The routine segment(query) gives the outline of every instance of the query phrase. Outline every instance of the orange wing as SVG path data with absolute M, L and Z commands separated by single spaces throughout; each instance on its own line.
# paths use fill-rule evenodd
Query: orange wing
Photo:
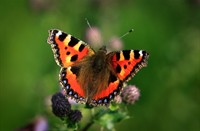
M 146 51 L 140 50 L 122 50 L 124 51 L 116 52 L 112 52 L 108 54 L 108 57 L 111 56 L 110 58 L 111 58 L 110 62 L 115 72 L 119 79 L 123 81 L 127 81 L 135 75 L 141 68 L 146 66 L 147 64 L 147 60 L 149 56 L 149 55 Z
M 59 30 L 49 30 L 49 32 L 48 43 L 51 44 L 52 49 L 54 54 L 54 58 L 55 58 L 57 64 L 62 67 L 67 67 L 73 65 L 76 61 L 80 60 L 85 57 L 85 56 L 94 54 L 94 52 L 89 46 L 89 45 L 78 39 L 74 37 L 69 34 L 63 32 Z
M 102 91 L 97 93 L 93 98 L 92 102 L 90 103 L 93 105 L 109 105 L 110 101 L 114 99 L 115 95 L 116 96 L 120 93 L 123 86 L 124 81 L 127 81 L 132 77 L 143 67 L 147 65 L 148 54 L 146 51 L 138 50 L 122 50 L 124 51 L 116 52 L 112 52 L 108 54 L 107 53 L 107 58 L 108 58 L 113 69 L 113 70 L 115 73 L 110 72 L 110 76 L 108 82 L 108 87 L 103 90 Z
M 87 103 L 94 106 L 99 105 L 109 105 L 110 101 L 114 99 L 115 97 L 115 96 L 119 95 L 123 85 L 122 83 L 114 74 L 110 73 L 110 76 L 108 82 L 108 87 L 103 90 L 102 91 L 97 93 L 92 99 L 91 101 L 87 101 L 87 99 L 85 96 L 83 88 L 82 89 L 79 83 L 78 84 L 77 78 L 79 74 L 80 67 L 75 66 L 71 66 L 67 68 L 62 68 L 60 72 L 60 83 L 62 86 L 66 91 L 68 97 L 70 97 L 78 102 L 84 103 L 88 102 Z
M 84 97 L 84 92 L 80 85 L 77 81 L 77 78 L 79 71 L 80 68 L 76 66 L 71 66 L 67 68 L 62 68 L 60 72 L 60 83 L 65 90 L 66 90 L 67 94 L 67 96 L 71 97 L 71 98 L 76 100 L 78 102 L 86 102 L 85 95 Z
M 115 97 L 116 96 L 120 94 L 118 93 L 120 93 L 123 86 L 123 82 L 118 79 L 112 72 L 110 72 L 110 76 L 108 82 L 108 87 L 106 88 L 100 92 L 99 92 L 95 95 L 90 103 L 91 104 L 95 106 L 98 105 L 109 105 L 110 101 L 112 101 Z

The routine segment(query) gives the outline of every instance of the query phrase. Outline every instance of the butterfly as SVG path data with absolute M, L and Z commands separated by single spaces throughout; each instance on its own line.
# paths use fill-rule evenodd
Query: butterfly
M 143 67 L 147 66 L 147 60 L 149 55 L 146 51 L 142 50 L 125 50 L 107 53 L 106 46 L 101 47 L 98 51 L 94 51 L 88 44 L 60 30 L 53 29 L 49 31 L 49 36 L 47 41 L 51 46 L 54 56 L 56 62 L 61 68 L 59 76 L 60 85 L 65 89 L 67 96 L 72 98 L 76 100 L 76 102 L 86 103 L 93 106 L 100 105 L 109 105 L 111 101 L 115 98 L 115 96 L 119 95 L 122 90 L 124 83 L 128 81 Z

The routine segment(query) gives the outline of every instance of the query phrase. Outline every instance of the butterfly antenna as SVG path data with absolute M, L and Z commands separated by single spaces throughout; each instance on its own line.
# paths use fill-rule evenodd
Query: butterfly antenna
M 92 32 L 95 32 L 93 28 L 91 26 L 87 18 L 85 18 L 85 19 L 87 23 L 87 24 Z M 95 40 L 98 42 L 96 43 L 99 44 L 101 43 L 97 41 L 97 37 L 95 34 L 94 38 L 95 36 Z
M 120 37 L 118 38 L 121 39 L 127 35 L 134 31 L 134 29 L 132 29 L 130 30 L 124 34 Z
M 121 39 L 127 35 L 133 32 L 134 30 L 135 29 L 130 29 L 130 30 L 118 38 Z M 107 44 L 107 45 L 113 41 L 111 39 Z
M 90 29 L 93 30 L 87 18 L 85 18 L 86 21 Z

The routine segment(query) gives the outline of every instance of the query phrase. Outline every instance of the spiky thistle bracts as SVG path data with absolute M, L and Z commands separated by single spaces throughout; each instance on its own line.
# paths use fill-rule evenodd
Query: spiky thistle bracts
M 67 119 L 73 123 L 79 122 L 80 121 L 82 117 L 82 113 L 78 110 L 73 110 L 71 109 L 71 105 L 65 95 L 64 95 L 60 92 L 58 93 L 57 93 L 53 95 L 51 100 L 52 104 L 52 111 L 54 114 L 55 115 L 60 118 L 63 119 L 67 118 Z

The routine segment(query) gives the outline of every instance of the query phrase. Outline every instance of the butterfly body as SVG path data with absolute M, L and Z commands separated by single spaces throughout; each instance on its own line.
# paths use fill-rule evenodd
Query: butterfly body
M 96 52 L 87 44 L 80 40 L 70 35 L 59 30 L 50 30 L 49 32 L 50 34 L 48 39 L 48 43 L 50 43 L 53 51 L 55 59 L 58 65 L 61 66 L 60 77 L 60 83 L 62 87 L 66 90 L 68 96 L 74 99 L 78 102 L 78 101 L 86 103 L 93 105 L 108 105 L 112 99 L 113 100 L 115 96 L 119 94 L 123 87 L 123 83 L 127 81 L 132 77 L 144 66 L 146 66 L 148 55 L 145 51 L 139 50 L 126 50 L 114 52 L 107 53 L 105 46 L 101 48 Z

